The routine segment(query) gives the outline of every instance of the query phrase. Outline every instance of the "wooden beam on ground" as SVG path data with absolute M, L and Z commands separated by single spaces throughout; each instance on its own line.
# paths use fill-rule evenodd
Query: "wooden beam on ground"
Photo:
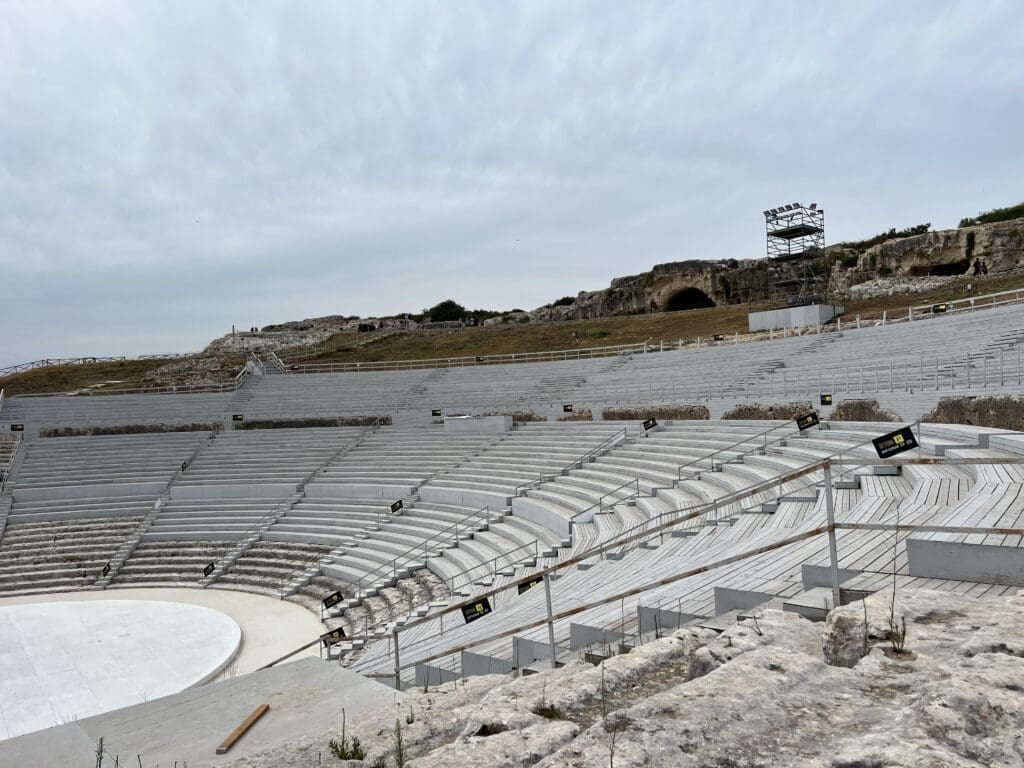
M 269 705 L 265 703 L 259 706 L 227 737 L 216 749 L 216 754 L 221 755 L 227 753 L 258 720 L 269 711 Z

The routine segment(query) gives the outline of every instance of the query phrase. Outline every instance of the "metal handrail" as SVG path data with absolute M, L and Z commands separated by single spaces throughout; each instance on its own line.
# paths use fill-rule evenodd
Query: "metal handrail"
M 503 354 L 389 361 L 376 361 L 341 363 L 311 363 L 289 364 L 290 371 L 300 373 L 337 372 L 361 372 L 475 366 L 513 363 L 546 362 L 563 360 L 587 359 L 648 352 L 651 348 L 646 341 L 638 343 L 598 347 Z
M 652 525 L 663 526 L 662 522 L 666 517 L 677 516 L 682 513 L 692 513 L 696 510 L 700 510 L 706 507 L 708 511 L 714 511 L 718 508 L 735 502 L 760 491 L 762 486 L 773 487 L 797 478 L 791 476 L 796 473 L 803 477 L 803 469 L 817 466 L 836 457 L 841 458 L 843 454 L 864 446 L 872 442 L 873 438 L 868 438 L 860 442 L 837 451 L 832 452 L 804 467 L 799 468 L 781 477 L 759 482 L 735 491 L 727 495 L 699 503 L 662 511 L 656 516 L 647 520 L 620 531 L 616 538 L 622 538 L 631 535 L 640 535 L 640 531 L 647 529 Z M 919 426 L 919 420 L 909 424 L 910 427 Z M 847 474 L 845 469 L 840 475 Z M 847 471 L 854 472 L 856 468 Z M 757 489 L 750 493 L 751 489 Z M 736 498 L 738 494 L 742 498 Z
M 281 510 L 290 506 L 299 498 L 301 494 L 292 494 L 286 499 L 276 505 L 269 511 L 254 522 L 252 526 L 242 535 L 237 546 L 229 553 L 225 555 L 217 565 L 219 567 L 226 562 L 238 552 L 246 547 L 246 540 L 253 535 L 260 536 L 276 519 Z M 203 585 L 212 579 L 213 574 L 209 577 L 204 576 L 199 579 L 199 584 Z
M 167 386 L 146 388 L 124 389 L 113 389 L 103 388 L 75 394 L 64 392 L 36 393 L 22 393 L 8 396 L 9 399 L 20 398 L 50 398 L 54 397 L 77 398 L 86 398 L 96 396 L 141 395 L 169 394 L 178 395 L 231 392 L 235 388 L 230 384 L 225 383 L 221 384 L 192 385 L 184 386 Z
M 556 472 L 540 473 L 538 479 L 516 486 L 513 495 L 517 497 L 525 495 L 526 491 L 554 478 L 567 474 L 572 469 L 581 468 L 591 456 L 595 456 L 605 449 L 608 444 L 619 440 L 623 441 L 628 438 L 628 428 L 623 428 L 614 434 L 583 454 L 564 466 Z
M 717 450 L 712 453 L 693 460 L 677 467 L 677 482 L 681 482 L 684 478 L 682 476 L 683 470 L 693 466 L 703 461 L 710 459 L 711 463 L 711 470 L 714 471 L 715 465 L 715 457 L 722 453 L 732 450 L 757 438 L 762 438 L 762 447 L 767 448 L 767 436 L 773 432 L 787 426 L 791 427 L 794 425 L 789 420 L 768 429 L 763 432 L 750 436 L 738 442 L 726 447 Z
M 498 569 L 498 562 L 512 556 L 521 551 L 526 550 L 533 549 L 535 557 L 539 557 L 540 541 L 535 539 L 532 543 L 527 543 L 499 555 L 493 558 L 469 567 L 455 574 L 445 581 L 448 585 L 450 593 L 455 594 L 455 582 L 458 578 L 492 564 L 488 571 L 496 576 Z M 506 565 L 512 564 L 515 560 L 507 560 Z
M 15 437 L 15 439 L 8 462 L 6 467 L 0 468 L 0 492 L 3 492 L 10 477 L 10 470 L 13 465 L 23 440 L 22 436 L 19 432 Z
M 0 377 L 3 377 L 40 368 L 64 365 L 75 365 L 141 360 L 185 359 L 196 355 L 196 353 L 170 353 L 166 354 L 141 355 L 133 357 L 127 356 L 92 356 L 73 358 L 48 358 L 17 364 L 0 369 Z
M 637 477 L 624 483 L 599 497 L 598 501 L 593 504 L 589 507 L 571 516 L 569 521 L 571 530 L 573 524 L 581 517 L 592 511 L 596 506 L 597 510 L 596 514 L 603 513 L 604 508 L 603 503 L 606 498 L 613 495 L 623 489 L 632 485 L 636 485 L 636 491 L 633 493 L 616 501 L 615 504 L 620 504 L 632 498 L 638 498 L 640 494 L 639 481 L 639 474 Z M 581 522 L 589 522 L 593 515 L 591 513 L 591 517 Z
M 412 560 L 412 555 L 423 549 L 425 559 L 430 545 L 453 529 L 453 537 L 457 542 L 460 525 L 464 532 L 467 528 L 466 521 L 472 518 L 477 518 L 484 514 L 488 523 L 490 522 L 490 509 L 489 505 L 481 508 L 455 522 L 428 539 L 426 539 L 393 558 L 390 563 L 386 563 L 369 573 L 361 576 L 355 585 L 357 594 L 362 591 L 364 583 L 372 584 L 374 579 L 382 573 L 386 573 L 390 569 L 393 577 L 397 576 L 397 565 L 399 561 L 407 562 Z M 378 525 L 380 524 L 378 512 Z

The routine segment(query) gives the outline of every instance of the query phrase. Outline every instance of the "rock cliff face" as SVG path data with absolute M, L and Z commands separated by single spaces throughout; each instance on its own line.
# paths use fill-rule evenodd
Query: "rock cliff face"
M 572 305 L 543 307 L 529 313 L 532 320 L 582 319 L 627 314 L 637 314 L 766 301 L 780 302 L 798 296 L 794 278 L 819 277 L 822 290 L 827 286 L 829 298 L 841 300 L 853 296 L 914 292 L 940 284 L 943 280 L 971 273 L 975 260 L 983 261 L 991 275 L 1024 268 L 1024 218 L 1011 221 L 935 232 L 887 241 L 862 252 L 840 244 L 790 264 L 764 259 L 754 260 L 682 261 L 656 265 L 649 272 L 617 278 L 605 290 L 579 293 Z M 876 292 L 868 286 L 858 291 L 854 287 L 877 280 L 885 284 Z
M 844 293 L 853 286 L 878 277 L 896 276 L 906 278 L 918 278 L 967 275 L 971 273 L 976 259 L 984 263 L 991 274 L 1012 271 L 1024 267 L 1024 218 L 1011 221 L 933 232 L 906 238 L 890 240 L 860 253 L 839 245 L 826 249 L 834 263 L 830 281 L 830 292 Z

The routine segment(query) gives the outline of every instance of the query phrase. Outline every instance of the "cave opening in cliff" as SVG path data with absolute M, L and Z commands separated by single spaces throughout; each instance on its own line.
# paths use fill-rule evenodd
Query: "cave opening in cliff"
M 668 300 L 665 307 L 665 311 L 676 311 L 716 307 L 714 301 L 703 291 L 697 288 L 691 287 L 680 290 L 672 295 Z
M 953 262 L 936 264 L 920 264 L 911 266 L 907 273 L 913 277 L 936 276 L 955 276 L 964 275 L 972 264 L 967 258 Z

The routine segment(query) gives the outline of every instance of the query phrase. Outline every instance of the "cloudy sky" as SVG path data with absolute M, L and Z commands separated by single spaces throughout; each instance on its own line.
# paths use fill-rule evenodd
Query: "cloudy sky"
M 797 200 L 825 207 L 828 242 L 924 222 L 946 228 L 981 210 L 1024 200 L 1024 5 L 1017 0 L 952 2 L 528 2 L 189 2 L 0 0 L 0 364 L 53 356 L 192 351 L 231 328 L 329 314 L 372 314 L 421 309 L 449 296 L 474 308 L 530 308 L 671 259 L 760 257 L 764 250 L 762 209 Z

